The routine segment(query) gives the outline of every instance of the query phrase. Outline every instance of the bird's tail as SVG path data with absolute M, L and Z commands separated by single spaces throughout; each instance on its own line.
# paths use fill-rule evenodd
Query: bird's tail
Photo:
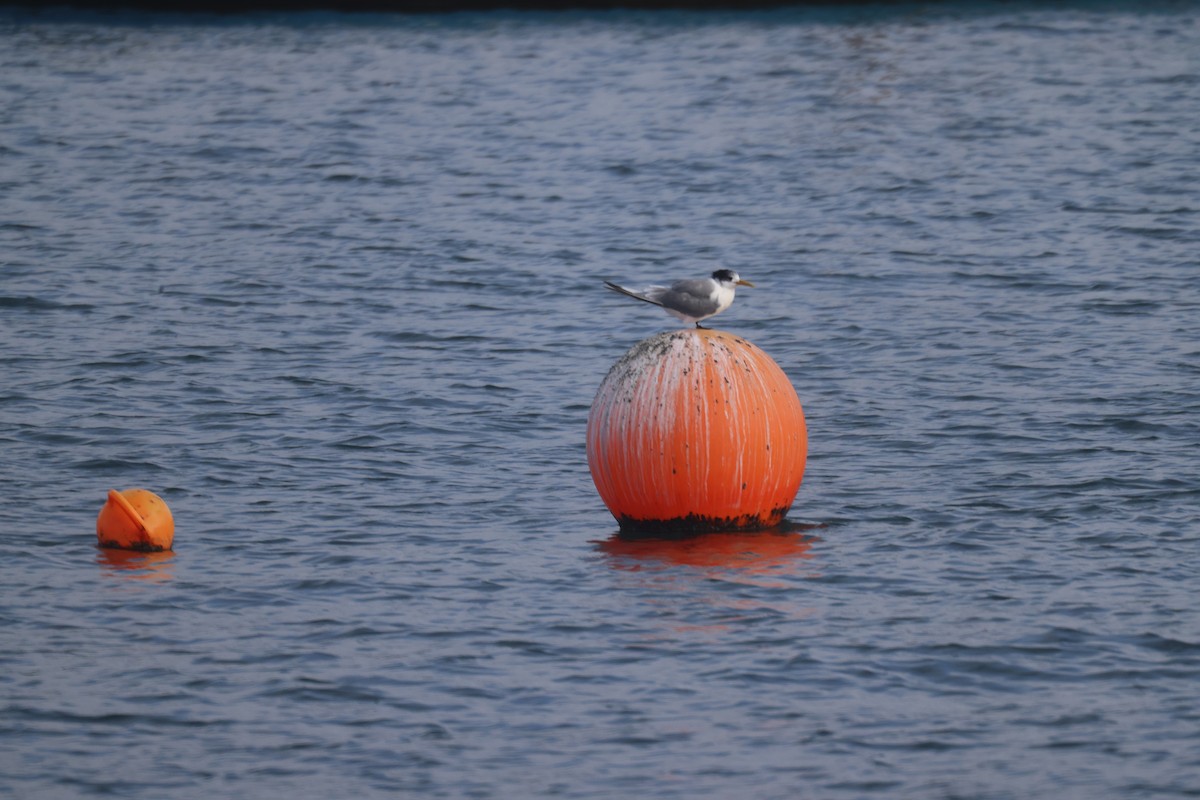
M 611 290 L 654 305 L 662 306 L 661 302 L 651 298 L 642 293 L 629 289 L 605 280 L 605 287 Z

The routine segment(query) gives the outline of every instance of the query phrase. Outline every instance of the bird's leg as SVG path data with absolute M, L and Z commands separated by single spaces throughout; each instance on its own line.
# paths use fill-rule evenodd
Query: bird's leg
M 705 329 L 699 322 L 695 322 L 695 328 L 704 330 Z

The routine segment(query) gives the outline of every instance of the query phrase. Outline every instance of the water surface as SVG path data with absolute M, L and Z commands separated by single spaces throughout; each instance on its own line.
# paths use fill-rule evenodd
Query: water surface
M 1193 3 L 921 6 L 728 14 L 654 13 L 191 17 L 2 12 L 0 39 L 0 793 L 22 798 L 358 797 L 1079 798 L 1183 797 L 1200 792 L 1200 623 L 1194 602 L 1200 535 L 1200 301 L 1197 184 L 1200 179 L 1200 14 Z M 809 420 L 810 461 L 786 534 L 626 543 L 592 487 L 583 450 L 588 406 L 608 367 L 639 340 L 675 324 L 667 315 L 603 291 L 602 280 L 639 283 L 704 274 L 723 265 L 756 282 L 716 323 L 767 350 L 792 378 Z M 107 489 L 135 486 L 161 493 L 177 518 L 176 552 L 149 556 L 97 551 L 92 527 Z

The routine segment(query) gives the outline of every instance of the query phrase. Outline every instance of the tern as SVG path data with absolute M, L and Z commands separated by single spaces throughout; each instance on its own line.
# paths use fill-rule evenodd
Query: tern
M 726 310 L 734 300 L 736 286 L 755 286 L 751 282 L 741 279 L 737 272 L 727 269 L 718 269 L 708 278 L 678 280 L 669 287 L 653 285 L 639 291 L 631 289 L 606 281 L 605 286 L 611 290 L 661 307 L 670 314 L 686 322 L 695 323 L 697 328 L 702 328 L 700 322 Z

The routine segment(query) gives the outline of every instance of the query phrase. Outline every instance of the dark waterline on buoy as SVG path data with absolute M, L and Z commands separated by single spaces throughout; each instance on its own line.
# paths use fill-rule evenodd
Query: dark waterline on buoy
M 765 527 L 750 525 L 739 525 L 737 520 L 699 518 L 656 521 L 652 520 L 618 519 L 619 530 L 617 536 L 625 540 L 659 539 L 672 540 L 689 539 L 725 533 L 750 535 L 757 534 L 770 535 L 808 531 L 826 527 L 826 523 L 814 523 L 792 522 L 785 518 L 777 524 Z

